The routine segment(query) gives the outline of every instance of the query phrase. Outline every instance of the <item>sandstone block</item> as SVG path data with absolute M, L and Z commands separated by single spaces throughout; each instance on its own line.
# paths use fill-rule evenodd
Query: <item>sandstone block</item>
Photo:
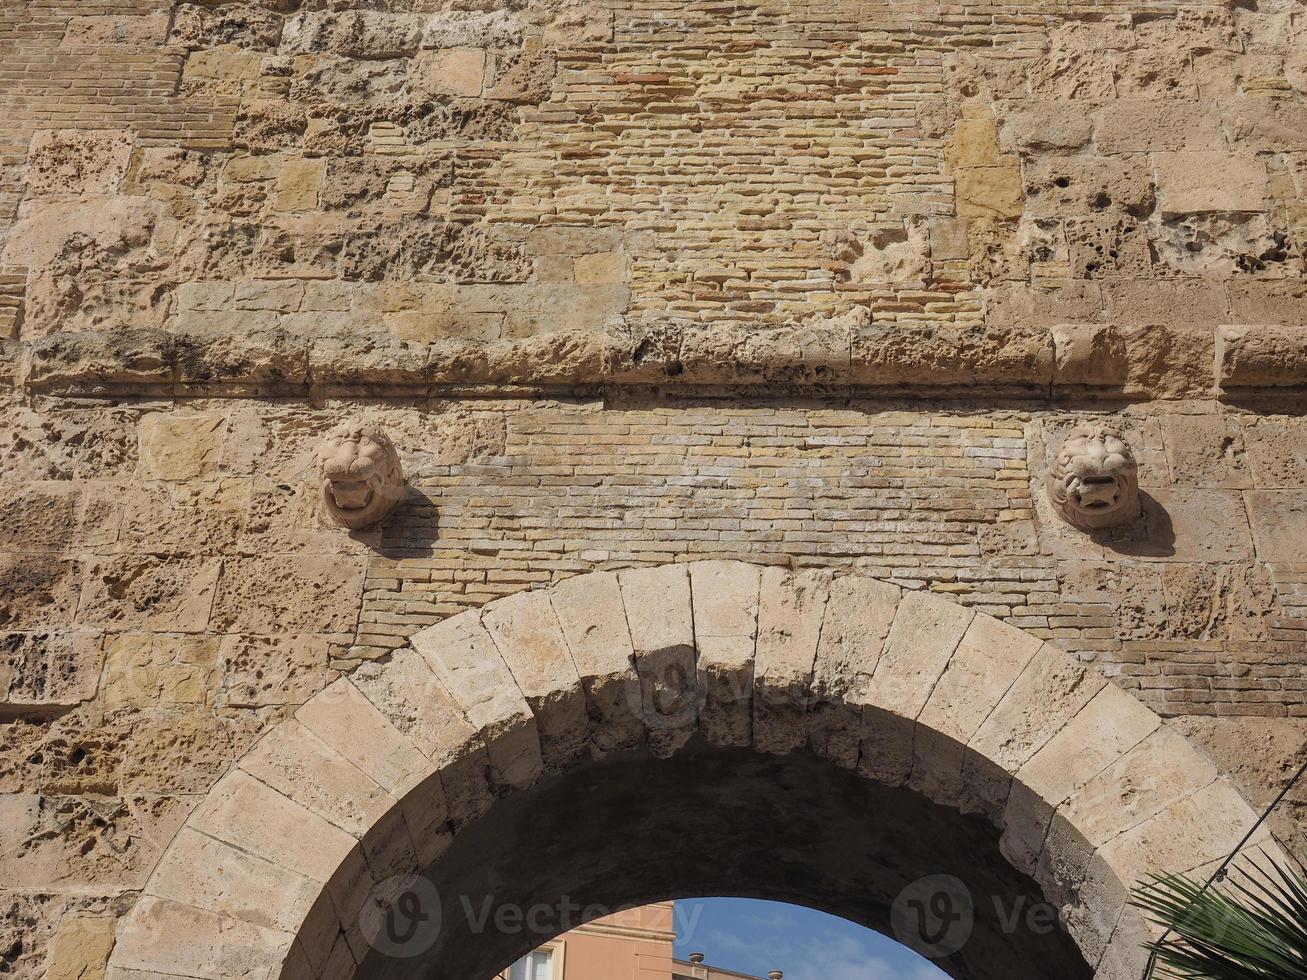
M 146 973 L 198 978 L 202 980 L 226 980 L 231 977 L 261 977 L 269 975 L 281 962 L 293 939 L 291 934 L 174 901 L 147 895 L 141 897 L 121 927 L 110 963 L 110 977 L 118 970 L 134 970 Z
M 1026 327 L 1004 328 L 894 323 L 872 324 L 856 329 L 852 343 L 853 378 L 863 384 L 892 387 L 918 385 L 932 386 L 963 385 L 1042 387 L 1050 382 L 1053 369 L 1053 348 L 1049 332 Z
M 829 576 L 814 572 L 796 573 L 770 566 L 761 572 L 758 632 L 755 657 L 753 704 L 753 737 L 755 749 L 780 755 L 803 746 L 807 740 L 806 716 L 810 698 L 810 688 L 830 583 Z
M 1226 325 L 1219 328 L 1216 341 L 1216 381 L 1224 389 L 1301 386 L 1307 376 L 1307 330 L 1302 326 L 1264 326 Z
M 862 706 L 870 699 L 871 681 L 895 616 L 901 591 L 891 585 L 860 576 L 841 576 L 831 582 L 813 670 L 811 712 L 809 718 L 809 735 L 811 747 L 822 756 L 850 768 L 857 764 L 862 726 Z
M 334 680 L 337 673 L 329 667 L 329 644 L 327 636 L 311 634 L 272 636 L 225 635 L 221 638 L 220 659 L 222 671 L 222 691 L 217 701 L 229 707 L 259 707 L 271 705 L 300 705 Z
M 973 619 L 974 611 L 925 592 L 906 592 L 901 599 L 874 672 L 862 716 L 862 740 L 859 763 L 859 772 L 892 786 L 905 782 L 913 766 L 913 737 L 916 721 Z
M 292 934 L 297 930 L 320 892 L 321 884 L 185 826 L 173 841 L 150 880 L 149 894 L 248 922 L 263 928 Z M 268 909 L 275 909 L 274 918 L 268 916 Z
M 117 919 L 108 916 L 66 915 L 61 920 L 51 948 L 49 964 L 45 975 L 48 980 L 103 980 L 114 941 Z
M 1033 657 L 970 741 L 963 769 L 963 810 L 985 813 L 995 820 L 1000 817 L 1007 798 L 1012 775 L 1092 699 L 1106 683 L 1101 677 L 1088 671 L 1056 646 L 1045 643 Z
M 536 719 L 503 658 L 474 610 L 451 618 L 414 635 L 412 645 L 424 658 L 485 742 L 491 763 L 500 782 L 517 787 L 529 785 L 539 775 L 543 763 Z
M 1185 153 L 1155 153 L 1152 158 L 1156 170 L 1163 215 L 1189 214 L 1202 212 L 1255 211 L 1265 210 L 1270 191 L 1265 166 L 1258 158 L 1248 154 L 1232 154 L 1221 152 L 1189 152 Z
M 1161 719 L 1132 696 L 1110 683 L 1018 770 L 1006 805 L 1002 851 L 1014 865 L 1028 873 L 1034 873 L 1054 809 L 1156 730 Z
M 459 824 L 483 812 L 489 801 L 489 790 L 484 773 L 489 764 L 484 744 L 479 735 L 421 656 L 408 647 L 394 652 L 387 664 L 364 664 L 351 675 L 351 680 L 391 723 L 418 747 L 438 771 L 444 800 L 425 799 L 426 817 L 431 823 L 442 823 L 449 817 Z
M 954 172 L 957 214 L 964 217 L 985 217 L 1008 218 L 1018 217 L 1022 214 L 1024 197 L 1020 170 L 1016 156 L 1000 158 L 1000 165 L 961 168 Z
M 1218 115 L 1201 103 L 1178 103 L 1171 101 L 1140 99 L 1119 99 L 1110 102 L 1094 115 L 1095 141 L 1098 151 L 1106 155 L 1146 151 L 1217 151 L 1225 146 Z
M 216 784 L 186 823 L 195 830 L 248 852 L 313 881 L 327 883 L 357 847 L 357 839 L 333 825 L 320 815 L 289 799 L 242 770 L 232 771 Z
M 548 594 L 527 591 L 495 602 L 483 612 L 482 621 L 536 717 L 544 760 L 548 767 L 562 767 L 577 758 L 584 748 L 588 737 L 585 698 L 576 667 Z
M 240 767 L 279 793 L 324 818 L 355 838 L 363 838 L 398 802 L 391 794 L 297 721 L 291 721 L 275 729 L 239 762 Z
M 914 760 L 910 776 L 911 785 L 940 803 L 956 803 L 960 797 L 963 759 L 966 745 L 1041 647 L 1041 640 L 990 617 L 978 614 L 971 622 L 917 718 L 913 749 Z
M 752 741 L 751 726 L 754 658 L 758 623 L 760 572 L 757 566 L 731 561 L 692 562 L 690 572 L 695 640 L 698 651 L 698 682 L 704 694 L 704 703 L 700 712 L 700 727 L 711 744 L 748 746 Z
M 295 717 L 302 724 L 397 798 L 401 798 L 430 772 L 430 764 L 424 755 L 377 710 L 348 679 L 341 678 L 297 710 Z
M 644 730 L 640 709 L 640 680 L 635 668 L 635 656 L 617 575 L 603 571 L 568 579 L 551 588 L 550 597 L 589 703 L 591 713 L 599 721 L 591 735 L 596 749 L 601 753 L 632 747 L 641 740 Z
M 625 570 L 619 573 L 619 581 L 635 656 L 636 669 L 640 679 L 640 712 L 649 734 L 650 747 L 657 753 L 669 754 L 679 748 L 693 732 L 697 722 L 701 695 L 697 676 L 696 651 L 689 574 L 683 565 Z
M 423 52 L 414 60 L 410 69 L 410 75 L 424 91 L 449 93 L 453 95 L 469 97 L 480 96 L 485 85 L 487 66 L 487 51 L 479 48 L 452 48 L 431 52 Z
M 284 212 L 310 211 L 316 209 L 325 174 L 325 161 L 318 159 L 289 159 L 282 163 L 277 173 L 275 209 Z
M 143 419 L 140 426 L 140 451 L 141 473 L 144 478 L 176 481 L 196 479 L 207 475 L 218 466 L 227 421 L 221 416 L 183 416 L 152 414 Z
M 1302 494 L 1296 491 L 1256 490 L 1247 492 L 1246 499 L 1256 545 L 1257 558 L 1265 562 L 1307 562 L 1307 503 L 1302 498 Z
M 1160 812 L 1175 801 L 1212 783 L 1217 777 L 1215 767 L 1168 727 L 1154 732 L 1074 793 L 1063 807 L 1064 816 L 1093 846 L 1099 846 Z

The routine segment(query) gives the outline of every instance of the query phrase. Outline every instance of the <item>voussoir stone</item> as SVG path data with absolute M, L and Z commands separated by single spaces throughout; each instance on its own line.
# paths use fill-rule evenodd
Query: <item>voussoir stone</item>
M 849 768 L 856 766 L 860 750 L 862 707 L 868 701 L 873 677 L 897 610 L 901 592 L 897 587 L 861 576 L 848 575 L 835 578 L 831 583 L 814 664 L 809 732 L 811 747 L 821 756 Z
M 1088 670 L 1052 644 L 1044 643 L 968 743 L 969 753 L 964 761 L 962 806 L 964 811 L 981 812 L 997 822 L 1005 806 L 1012 775 L 1046 742 L 1062 728 L 1107 683 L 1101 676 Z
M 590 711 L 596 720 L 591 732 L 594 750 L 600 754 L 633 747 L 643 740 L 644 726 L 640 711 L 639 679 L 635 666 L 635 655 L 617 574 L 612 572 L 597 572 L 568 579 L 551 588 L 549 595 L 586 695 Z
M 967 744 L 1041 647 L 1041 641 L 989 615 L 975 615 L 918 716 L 913 748 L 914 758 L 909 783 L 939 803 L 956 804 L 962 792 L 962 767 Z
M 763 569 L 760 583 L 758 632 L 755 656 L 753 710 L 753 740 L 755 748 L 765 752 L 783 754 L 803 746 L 807 740 L 807 716 L 814 665 L 831 581 L 829 575 L 817 571 L 794 572 L 774 567 Z
M 291 934 L 167 899 L 145 895 L 137 903 L 120 928 L 110 963 L 110 976 L 116 971 L 133 971 L 196 978 L 200 980 L 264 979 L 281 963 L 293 940 Z
M 567 643 L 548 595 L 542 591 L 523 593 L 496 601 L 483 611 L 482 621 L 536 717 L 544 763 L 549 768 L 560 768 L 579 757 L 587 742 L 587 722 L 584 692 Z
M 497 780 L 509 786 L 522 787 L 530 785 L 540 773 L 543 765 L 536 718 L 475 609 L 416 633 L 410 642 L 432 668 L 473 726 L 481 733 Z
M 623 570 L 618 575 L 640 682 L 640 712 L 647 729 L 650 747 L 656 754 L 665 755 L 675 751 L 691 736 L 697 724 L 700 698 L 689 574 L 684 565 Z
M 752 743 L 752 701 L 754 658 L 757 637 L 760 569 L 756 566 L 736 561 L 704 561 L 690 564 L 694 630 L 698 654 L 697 669 L 704 702 L 700 712 L 699 727 L 711 744 L 744 746 Z
M 903 595 L 874 671 L 863 711 L 859 772 L 892 786 L 905 783 L 913 766 L 913 742 L 917 719 L 976 614 L 972 610 L 926 592 L 908 592 Z

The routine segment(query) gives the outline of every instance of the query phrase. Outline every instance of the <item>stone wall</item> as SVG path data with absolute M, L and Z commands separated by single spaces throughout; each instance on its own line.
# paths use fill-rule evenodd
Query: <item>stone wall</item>
M 320 368 L 374 368 L 379 348 L 408 367 L 464 378 L 614 374 L 577 350 L 605 344 L 624 370 L 674 378 L 697 363 L 706 381 L 750 358 L 774 359 L 800 347 L 810 380 L 831 380 L 814 363 L 876 382 L 898 349 L 886 326 L 926 332 L 944 361 L 955 337 L 1025 335 L 1065 323 L 1100 323 L 1131 354 L 1130 385 L 1164 395 L 1210 392 L 1216 329 L 1223 324 L 1300 325 L 1307 321 L 1302 242 L 1307 223 L 1307 20 L 1298 4 L 1012 3 L 664 3 L 659 0 L 545 0 L 508 4 L 266 2 L 222 4 L 31 0 L 10 6 L 0 23 L 4 171 L 0 177 L 0 305 L 11 337 L 39 346 L 66 332 L 129 332 L 128 347 L 184 341 L 244 362 L 311 337 Z M 505 366 L 502 346 L 549 334 L 569 335 Z
M 655 0 L 157 2 L 153 0 L 21 0 L 0 8 L 0 860 L 0 974 L 94 978 L 121 915 L 197 798 L 266 730 L 337 677 L 400 646 L 417 630 L 472 605 L 594 569 L 709 557 L 860 569 L 910 587 L 945 593 L 1054 642 L 1111 675 L 1204 746 L 1256 804 L 1269 800 L 1300 755 L 1307 730 L 1307 425 L 1300 406 L 1307 375 L 1307 16 L 1298 2 L 1200 3 L 659 2 Z M 1086 536 L 1055 521 L 1039 489 L 1054 444 L 1075 422 L 1109 417 L 1123 428 L 1140 461 L 1145 517 L 1124 531 Z M 312 459 L 317 439 L 340 418 L 361 414 L 387 427 L 411 480 L 408 500 L 381 531 L 350 535 L 320 518 Z M 1274 825 L 1286 843 L 1307 846 L 1307 796 L 1299 790 Z
M 946 594 L 1055 642 L 1106 672 L 1197 739 L 1256 801 L 1267 801 L 1302 750 L 1307 672 L 1304 649 L 1307 518 L 1298 499 L 1307 461 L 1307 423 L 1294 416 L 1228 411 L 1206 403 L 1145 404 L 1116 415 L 1140 459 L 1145 518 L 1125 530 L 1084 535 L 1052 518 L 1040 487 L 1052 444 L 1070 425 L 1102 414 L 1018 404 L 1006 407 L 733 399 L 717 403 L 626 394 L 606 399 L 474 399 L 368 405 L 363 411 L 393 434 L 411 484 L 408 499 L 381 530 L 348 535 L 319 514 L 313 453 L 321 434 L 357 403 L 312 407 L 238 399 L 104 406 L 39 399 L 7 408 L 0 458 L 1 701 L 6 737 L 0 764 L 9 920 L 21 943 L 10 969 L 39 974 L 60 908 L 98 912 L 127 902 L 199 795 L 270 726 L 341 674 L 402 645 L 417 629 L 490 599 L 594 569 L 710 557 L 858 569 L 912 587 Z M 1284 840 L 1301 847 L 1307 798 L 1298 792 L 1275 823 Z

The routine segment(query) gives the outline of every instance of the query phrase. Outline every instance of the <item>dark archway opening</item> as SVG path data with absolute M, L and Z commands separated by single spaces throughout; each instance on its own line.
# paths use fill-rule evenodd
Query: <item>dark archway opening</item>
M 536 946 L 597 915 L 648 902 L 701 895 L 765 898 L 811 906 L 892 935 L 891 909 L 897 896 L 924 875 L 952 875 L 971 899 L 973 925 L 960 948 L 934 960 L 947 974 L 968 980 L 1079 980 L 1093 975 L 1070 936 L 1056 923 L 1035 882 L 1014 870 L 999 853 L 998 832 L 986 820 L 935 804 L 915 792 L 882 786 L 803 752 L 780 758 L 692 745 L 668 760 L 632 755 L 595 762 L 499 800 L 486 815 L 461 829 L 450 848 L 426 873 L 440 893 L 441 921 L 435 941 L 419 955 L 394 958 L 373 948 L 358 974 L 370 980 L 485 980 Z

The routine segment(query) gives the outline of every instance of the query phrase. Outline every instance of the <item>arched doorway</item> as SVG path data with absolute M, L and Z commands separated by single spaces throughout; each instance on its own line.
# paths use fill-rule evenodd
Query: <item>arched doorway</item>
M 178 834 L 122 928 L 111 966 L 124 978 L 136 971 L 187 977 L 424 977 L 479 980 L 574 922 L 527 910 L 577 906 L 581 918 L 626 904 L 706 892 L 801 901 L 886 930 L 896 901 L 922 877 L 949 875 L 972 903 L 967 940 L 939 960 L 956 977 L 1138 977 L 1145 926 L 1126 902 L 1128 885 L 1150 870 L 1197 871 L 1223 858 L 1256 816 L 1207 759 L 1138 702 L 1048 643 L 946 599 L 864 577 L 710 561 L 585 575 L 453 617 L 416 635 L 411 646 L 326 688 L 268 736 L 216 785 Z M 378 940 L 377 909 L 397 893 L 411 897 L 419 873 L 440 922 L 423 949 L 386 950 Z M 517 909 L 517 929 L 493 919 L 497 909 Z M 1065 927 L 1028 914 L 1047 905 Z M 1263 831 L 1248 846 L 1274 848 Z

